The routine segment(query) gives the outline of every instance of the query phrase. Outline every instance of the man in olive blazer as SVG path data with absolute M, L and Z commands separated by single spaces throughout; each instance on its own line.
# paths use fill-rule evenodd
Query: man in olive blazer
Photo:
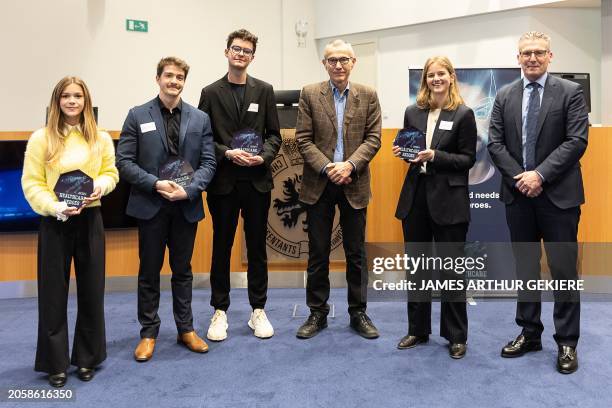
M 319 200 L 328 183 L 328 178 L 321 176 L 321 169 L 333 161 L 334 150 L 336 146 L 337 123 L 333 92 L 329 81 L 304 86 L 301 96 L 296 134 L 297 142 L 305 163 L 304 167 L 300 200 L 307 204 L 314 204 Z M 343 128 L 345 143 L 345 158 L 354 165 L 352 182 L 344 185 L 343 190 L 347 200 L 356 209 L 366 208 L 371 196 L 369 164 L 380 147 L 381 115 L 377 96 L 374 89 L 351 82 L 348 95 Z
M 323 64 L 330 77 L 329 81 L 305 86 L 301 92 L 296 130 L 296 139 L 304 164 L 300 199 L 307 207 L 309 246 L 309 257 L 307 271 L 307 304 L 311 312 L 309 319 L 298 329 L 297 338 L 310 338 L 326 327 L 329 308 L 327 301 L 329 297 L 329 257 L 331 246 L 331 234 L 336 204 L 340 211 L 340 223 L 343 233 L 343 244 L 346 257 L 346 276 L 348 287 L 348 302 L 351 326 L 361 335 L 367 338 L 378 338 L 378 331 L 365 313 L 366 307 L 367 272 L 364 249 L 366 210 L 371 194 L 369 164 L 380 147 L 381 117 L 380 106 L 374 89 L 347 81 L 356 59 L 352 47 L 341 40 L 334 40 L 325 49 Z

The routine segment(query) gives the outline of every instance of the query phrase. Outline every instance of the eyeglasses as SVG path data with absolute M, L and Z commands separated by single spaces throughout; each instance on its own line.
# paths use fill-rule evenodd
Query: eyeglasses
M 352 62 L 352 58 L 345 57 L 337 58 L 331 57 L 333 58 L 328 58 L 327 57 L 326 62 L 330 67 L 335 67 L 339 61 L 342 66 L 343 66 L 347 65 L 351 60 Z
M 231 45 L 230 49 L 233 54 L 238 55 L 242 52 L 245 56 L 249 57 L 253 55 L 255 51 L 249 48 L 245 48 L 235 45 Z
M 521 57 L 525 59 L 529 59 L 533 54 L 537 58 L 542 58 L 548 54 L 550 50 L 533 50 L 529 51 L 528 50 L 524 51 L 520 52 Z

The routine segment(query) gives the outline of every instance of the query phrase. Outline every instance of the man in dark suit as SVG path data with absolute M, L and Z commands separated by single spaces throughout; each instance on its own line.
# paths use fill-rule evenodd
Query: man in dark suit
M 539 279 L 541 254 L 540 241 L 544 241 L 548 263 L 553 279 L 564 280 L 577 279 L 577 234 L 581 205 L 585 200 L 579 161 L 587 146 L 588 118 L 583 91 L 579 85 L 549 75 L 546 70 L 553 56 L 550 50 L 550 38 L 541 32 L 529 32 L 520 37 L 517 57 L 525 77 L 500 90 L 497 95 L 491 116 L 488 148 L 492 159 L 502 175 L 501 199 L 506 205 L 506 214 L 515 256 L 517 278 L 521 280 Z M 580 307 L 578 291 L 557 292 L 554 307 L 555 339 L 558 345 L 557 370 L 562 373 L 572 373 L 579 367 L 576 349 L 579 336 Z M 543 328 L 540 318 L 541 307 L 540 293 L 536 291 L 519 291 L 516 315 L 516 323 L 523 328 L 521 334 L 502 349 L 502 357 L 519 357 L 527 352 L 542 350 L 541 339 Z
M 221 341 L 226 338 L 228 326 L 226 312 L 230 304 L 230 257 L 239 215 L 243 217 L 248 263 L 247 272 L 249 301 L 253 310 L 248 324 L 258 338 L 270 338 L 274 332 L 264 310 L 267 298 L 268 276 L 266 246 L 267 223 L 273 185 L 270 166 L 282 144 L 273 87 L 269 84 L 247 75 L 247 68 L 255 57 L 257 37 L 248 31 L 243 29 L 232 32 L 228 37 L 225 55 L 228 61 L 228 73 L 202 90 L 199 108 L 210 115 L 214 136 L 215 152 L 218 165 L 216 174 L 207 191 L 207 201 L 213 223 L 213 249 L 211 267 L 211 305 L 215 310 L 207 334 L 208 340 Z M 250 152 L 237 146 L 233 139 L 239 132 L 254 133 L 263 141 L 262 151 Z
M 201 195 L 213 177 L 215 169 L 214 145 L 208 116 L 179 98 L 190 67 L 185 62 L 175 57 L 166 57 L 158 63 L 156 79 L 160 89 L 159 96 L 143 105 L 130 110 L 123 126 L 117 150 L 117 165 L 121 177 L 132 185 L 126 213 L 138 219 L 139 249 L 140 265 L 138 279 L 138 318 L 141 325 L 141 339 L 134 353 L 136 361 L 147 361 L 152 357 L 160 324 L 158 313 L 160 290 L 160 275 L 166 247 L 168 247 L 172 277 L 173 312 L 178 332 L 177 341 L 195 352 L 207 352 L 208 346 L 194 331 L 191 306 L 192 294 L 192 279 L 191 260 L 198 222 L 204 218 L 204 213 Z M 183 184 L 160 177 L 160 168 L 179 159 L 185 160 L 194 171 L 191 180 Z
M 307 215 L 309 246 L 306 295 L 310 316 L 297 332 L 297 338 L 311 338 L 327 326 L 328 302 L 330 289 L 329 274 L 329 258 L 331 246 L 331 235 L 336 204 L 339 208 L 344 250 L 346 257 L 346 276 L 348 288 L 348 301 L 351 327 L 365 338 L 378 338 L 378 331 L 365 312 L 368 277 L 364 251 L 366 210 L 371 195 L 369 164 L 380 147 L 381 118 L 380 107 L 375 90 L 349 81 L 349 75 L 356 61 L 355 55 L 351 45 L 341 40 L 334 40 L 325 47 L 323 63 L 329 75 L 329 80 L 304 87 L 301 92 L 296 130 L 296 141 L 304 162 L 300 199 L 307 207 Z

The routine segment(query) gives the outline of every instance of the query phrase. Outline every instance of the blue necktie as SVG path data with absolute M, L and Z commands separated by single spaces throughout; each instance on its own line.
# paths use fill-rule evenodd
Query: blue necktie
M 537 82 L 532 82 L 527 85 L 531 90 L 530 96 L 528 102 L 528 109 L 526 119 L 526 130 L 525 153 L 526 157 L 525 168 L 527 171 L 535 169 L 535 154 L 537 138 L 537 126 L 540 107 L 540 101 L 539 88 L 541 87 Z
M 343 131 L 343 126 L 345 103 L 345 93 L 340 94 L 338 91 L 338 96 L 335 102 L 336 111 L 337 117 L 337 141 L 334 153 L 334 162 L 340 162 L 344 161 Z

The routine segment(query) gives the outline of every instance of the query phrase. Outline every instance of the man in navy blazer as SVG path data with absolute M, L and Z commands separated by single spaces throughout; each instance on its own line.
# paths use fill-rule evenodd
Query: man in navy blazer
M 585 201 L 579 160 L 587 148 L 588 118 L 583 91 L 579 85 L 547 74 L 547 67 L 553 56 L 550 50 L 550 36 L 539 32 L 527 32 L 520 38 L 517 58 L 525 77 L 499 90 L 491 113 L 488 150 L 493 161 L 502 174 L 501 199 L 506 205 L 506 215 L 515 254 L 517 280 L 540 279 L 541 239 L 545 245 L 548 264 L 553 280 L 577 280 L 577 234 L 581 205 Z M 576 348 L 579 336 L 580 308 L 578 291 L 557 292 L 553 293 L 555 300 L 553 317 L 556 331 L 554 337 L 558 345 L 557 370 L 568 375 L 578 368 Z M 541 305 L 539 291 L 519 291 L 515 322 L 523 329 L 517 338 L 506 345 L 501 352 L 502 357 L 519 357 L 527 352 L 542 350 L 540 337 L 544 328 L 540 319 Z
M 141 339 L 134 353 L 136 361 L 147 361 L 152 357 L 160 324 L 158 312 L 160 292 L 160 271 L 163 264 L 166 246 L 168 247 L 172 277 L 173 313 L 178 332 L 177 341 L 193 351 L 202 353 L 208 351 L 208 346 L 194 331 L 191 306 L 192 292 L 192 279 L 191 260 L 198 222 L 204 218 L 202 194 L 213 177 L 216 165 L 211 127 L 208 115 L 180 99 L 189 67 L 185 62 L 175 57 L 166 57 L 158 63 L 156 79 L 160 89 L 159 96 L 143 105 L 131 108 L 124 123 L 117 149 L 117 165 L 121 177 L 132 185 L 126 213 L 138 220 L 140 266 L 138 280 L 138 318 L 141 325 Z M 165 163 L 181 159 L 188 163 L 193 170 L 192 178 L 184 185 L 160 177 L 160 169 Z

